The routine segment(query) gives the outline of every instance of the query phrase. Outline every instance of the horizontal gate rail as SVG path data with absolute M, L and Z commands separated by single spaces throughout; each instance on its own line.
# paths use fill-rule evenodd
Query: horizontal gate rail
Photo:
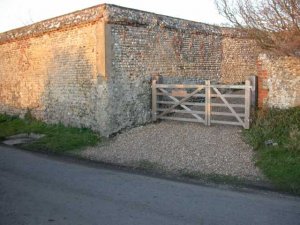
M 243 108 L 246 106 L 243 104 L 231 104 L 227 103 L 229 104 L 216 103 L 212 103 L 209 105 L 213 106 L 224 107 L 232 106 L 231 107 L 235 108 L 236 107 Z
M 211 112 L 211 115 L 215 115 L 228 116 L 233 116 L 233 114 L 232 113 L 220 112 Z M 245 117 L 245 114 L 241 113 L 237 113 L 238 116 L 241 117 Z
M 211 123 L 219 124 L 234 125 L 240 125 L 238 126 L 244 125 L 238 122 L 224 121 L 211 120 Z
M 205 81 L 205 84 L 157 84 L 155 79 L 152 82 L 152 115 L 153 121 L 160 119 L 193 122 L 204 123 L 205 125 L 216 124 L 225 124 L 242 126 L 246 129 L 249 129 L 250 113 L 251 91 L 252 87 L 249 80 L 245 81 L 245 85 L 234 85 L 212 84 L 208 81 Z M 229 94 L 227 90 L 231 90 Z M 241 100 L 244 103 L 240 103 Z
M 199 114 L 204 115 L 205 113 L 206 112 L 200 111 L 196 111 L 190 110 L 192 111 L 180 110 L 173 110 L 170 112 L 174 113 L 178 113 L 191 114 Z M 159 108 L 158 107 L 157 111 L 164 111 L 167 109 Z
M 232 89 L 245 89 L 246 87 L 246 85 L 211 85 L 211 87 L 219 88 Z
M 203 85 L 196 85 L 180 84 L 156 84 L 156 87 L 159 88 L 173 88 L 184 89 L 199 88 L 205 86 Z
M 181 103 L 181 105 L 185 105 L 200 106 L 205 106 L 205 103 L 201 103 L 189 102 L 183 102 L 185 103 Z M 177 103 L 176 102 L 164 101 L 157 101 L 157 103 L 162 104 L 169 104 L 173 105 Z M 224 105 L 223 103 L 222 105 Z
M 244 98 L 245 96 L 244 95 L 230 94 L 223 94 L 223 97 L 234 98 Z M 218 97 L 218 95 L 216 94 L 211 94 L 211 97 Z
M 172 120 L 180 121 L 191 122 L 202 122 L 196 119 L 185 118 L 175 117 L 161 117 L 161 119 Z
M 232 94 L 223 94 L 224 97 L 233 98 L 242 98 L 246 97 L 244 95 Z M 165 93 L 157 92 L 157 95 L 160 96 L 169 96 L 180 97 L 183 96 L 179 94 Z M 205 97 L 205 94 L 195 94 L 194 97 Z M 211 97 L 218 97 L 218 95 L 216 94 L 211 94 Z

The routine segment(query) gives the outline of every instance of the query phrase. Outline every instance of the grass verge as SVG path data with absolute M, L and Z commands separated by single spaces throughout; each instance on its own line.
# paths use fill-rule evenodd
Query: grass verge
M 262 171 L 276 186 L 282 190 L 294 193 L 300 195 L 300 107 L 294 107 L 296 108 L 284 109 L 267 109 L 258 111 L 255 116 L 255 121 L 250 129 L 243 132 L 248 143 L 252 145 L 256 151 L 256 164 Z
M 64 153 L 77 151 L 81 149 L 86 146 L 92 146 L 97 144 L 100 140 L 99 135 L 93 132 L 89 129 L 84 128 L 80 128 L 66 127 L 62 124 L 50 125 L 40 121 L 36 120 L 29 116 L 25 117 L 25 119 L 21 119 L 16 117 L 0 114 L 0 141 L 5 139 L 10 136 L 22 133 L 35 133 L 42 134 L 46 135 L 37 141 L 25 144 L 21 144 L 20 147 L 30 150 L 57 153 Z

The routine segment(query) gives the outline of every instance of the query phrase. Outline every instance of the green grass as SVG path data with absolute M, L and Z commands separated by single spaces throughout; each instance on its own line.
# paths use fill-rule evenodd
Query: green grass
M 34 142 L 29 143 L 20 145 L 21 147 L 29 150 L 50 152 L 57 153 L 63 153 L 72 151 L 76 151 L 86 146 L 92 146 L 97 144 L 100 140 L 99 135 L 86 128 L 80 128 L 66 127 L 62 124 L 50 125 L 34 119 L 29 116 L 27 116 L 23 119 L 6 115 L 0 114 L 0 140 L 5 140 L 6 137 L 22 133 L 33 133 L 44 134 L 45 136 L 38 140 Z
M 300 194 L 300 106 L 288 109 L 269 109 L 258 111 L 255 116 L 255 121 L 250 130 L 244 132 L 246 140 L 256 149 L 256 164 L 269 179 L 279 188 L 285 191 L 288 191 L 296 194 Z M 267 146 L 264 142 L 270 140 L 271 140 L 279 145 L 271 145 Z

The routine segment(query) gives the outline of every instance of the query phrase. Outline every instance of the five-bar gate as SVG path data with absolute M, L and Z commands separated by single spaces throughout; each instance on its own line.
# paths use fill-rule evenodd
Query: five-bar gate
M 153 121 L 160 119 L 164 119 L 181 121 L 196 122 L 202 123 L 208 126 L 212 124 L 226 124 L 243 126 L 246 130 L 249 128 L 251 92 L 252 85 L 248 79 L 244 85 L 233 85 L 211 84 L 209 80 L 202 84 L 157 84 L 155 79 L 152 82 L 152 115 Z

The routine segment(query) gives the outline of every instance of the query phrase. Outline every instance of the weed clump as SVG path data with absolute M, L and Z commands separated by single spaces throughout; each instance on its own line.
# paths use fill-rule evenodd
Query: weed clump
M 249 144 L 251 144 L 256 151 L 256 164 L 269 179 L 276 185 L 283 190 L 292 192 L 300 195 L 300 107 L 293 107 L 295 108 L 283 109 L 274 109 L 276 108 L 260 110 L 256 113 L 252 127 L 248 130 L 244 131 L 245 138 Z

